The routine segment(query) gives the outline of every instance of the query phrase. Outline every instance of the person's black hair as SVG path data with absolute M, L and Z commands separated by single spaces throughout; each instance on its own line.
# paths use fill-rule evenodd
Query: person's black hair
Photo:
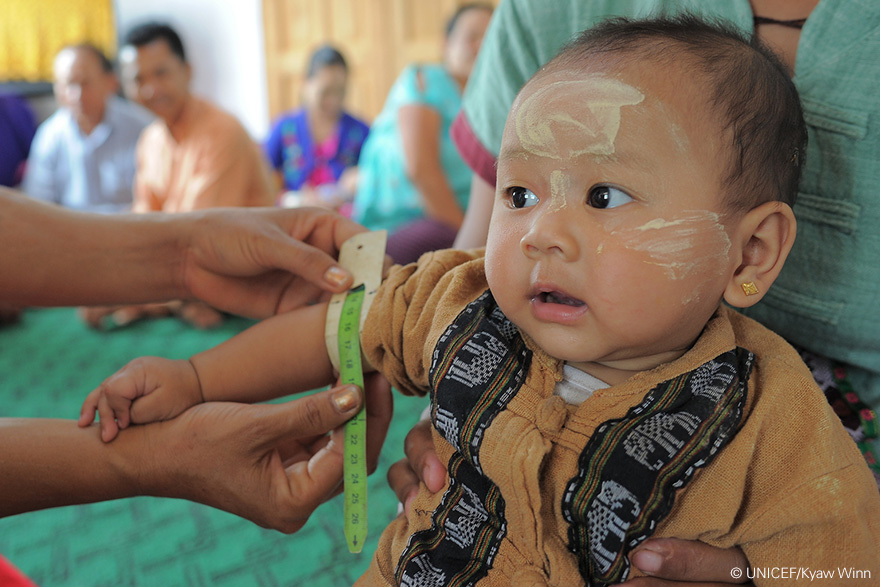
M 311 78 L 319 71 L 330 66 L 340 66 L 348 72 L 348 66 L 346 60 L 339 50 L 330 45 L 323 45 L 314 50 L 309 58 L 306 75 L 307 78 Z
M 807 132 L 798 93 L 787 68 L 774 53 L 754 36 L 746 37 L 730 25 L 720 21 L 706 21 L 689 14 L 679 16 L 640 20 L 613 18 L 581 33 L 561 50 L 551 62 L 572 65 L 587 63 L 598 55 L 608 55 L 625 59 L 644 56 L 664 64 L 683 63 L 704 76 L 709 103 L 730 139 L 730 161 L 722 186 L 726 190 L 725 203 L 733 209 L 747 210 L 767 201 L 777 200 L 794 205 L 807 143 Z
M 484 10 L 491 13 L 495 10 L 492 4 L 487 2 L 473 2 L 459 6 L 455 13 L 451 16 L 447 22 L 445 30 L 445 36 L 449 37 L 461 16 L 465 13 L 471 10 Z
M 151 22 L 137 26 L 129 31 L 125 37 L 123 45 L 130 45 L 138 48 L 157 41 L 164 41 L 169 47 L 173 54 L 177 56 L 182 62 L 186 62 L 185 50 L 181 39 L 177 32 L 169 25 L 164 23 Z
M 111 60 L 107 57 L 105 53 L 95 45 L 89 42 L 82 42 L 63 47 L 59 54 L 66 50 L 85 51 L 93 55 L 98 61 L 103 72 L 107 74 L 114 74 L 114 66 Z

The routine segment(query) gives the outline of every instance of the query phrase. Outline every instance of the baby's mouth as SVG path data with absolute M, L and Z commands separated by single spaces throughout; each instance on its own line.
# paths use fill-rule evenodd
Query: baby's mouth
M 557 304 L 578 307 L 585 305 L 585 302 L 575 298 L 573 298 L 561 292 L 555 291 L 544 291 L 546 292 L 541 292 L 534 298 L 541 302 L 551 304 Z

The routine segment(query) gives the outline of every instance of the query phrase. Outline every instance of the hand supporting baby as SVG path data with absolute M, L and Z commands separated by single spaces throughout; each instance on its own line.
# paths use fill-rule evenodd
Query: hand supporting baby
M 194 405 L 205 402 L 200 382 L 194 365 L 188 360 L 172 360 L 156 357 L 142 357 L 133 360 L 103 382 L 87 396 L 83 404 L 78 422 L 79 426 L 84 427 L 92 424 L 96 411 L 99 416 L 103 442 L 111 442 L 117 435 L 119 430 L 127 428 L 132 423 L 139 424 L 172 419 Z

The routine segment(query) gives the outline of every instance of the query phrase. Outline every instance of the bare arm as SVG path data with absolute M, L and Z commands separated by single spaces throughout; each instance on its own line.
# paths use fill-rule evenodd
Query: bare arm
M 344 291 L 350 283 L 350 275 L 333 260 L 344 240 L 365 229 L 337 214 L 321 209 L 281 210 L 277 209 L 215 210 L 172 215 L 158 214 L 101 215 L 81 213 L 37 202 L 18 193 L 0 188 L 0 280 L 0 301 L 33 305 L 87 305 L 138 303 L 197 298 L 226 311 L 256 317 L 267 317 L 317 299 L 322 290 Z
M 442 123 L 440 116 L 436 111 L 426 106 L 414 104 L 401 107 L 398 111 L 398 121 L 405 158 L 407 175 L 422 196 L 427 216 L 457 228 L 461 225 L 464 215 L 449 184 L 440 159 L 440 134 Z
M 90 426 L 96 411 L 100 416 L 103 441 L 113 441 L 119 430 L 127 428 L 130 423 L 142 424 L 173 419 L 189 408 L 203 402 L 231 401 L 253 403 L 321 387 L 331 382 L 333 373 L 324 343 L 324 322 L 327 304 L 321 304 L 283 314 L 266 320 L 215 347 L 196 355 L 189 360 L 172 360 L 156 357 L 142 357 L 133 360 L 103 382 L 86 397 L 79 418 L 79 426 Z
M 238 401 L 252 403 L 317 388 L 331 382 L 334 375 L 324 342 L 324 326 L 327 304 L 319 304 L 283 314 L 263 321 L 215 347 L 192 357 L 191 361 L 197 373 L 205 401 Z
M 4 251 L 0 273 L 0 295 L 4 300 L 26 304 L 43 305 L 68 305 L 122 301 L 140 302 L 169 299 L 184 293 L 180 279 L 183 243 L 181 228 L 164 216 L 104 216 L 80 213 L 35 201 L 9 190 L 0 189 L 0 242 Z
M 463 223 L 454 244 L 454 248 L 467 249 L 482 247 L 486 245 L 488 231 L 495 194 L 495 188 L 475 173 L 472 179 L 469 203 Z
M 121 432 L 114 443 L 103 444 L 96 426 L 80 429 L 74 421 L 41 419 L 0 419 L 0 517 L 39 509 L 143 495 L 183 498 L 213 506 L 241 516 L 261 525 L 288 533 L 300 529 L 316 506 L 335 494 L 342 476 L 342 448 L 325 434 L 353 416 L 363 403 L 357 388 L 345 387 L 314 394 L 285 404 L 252 406 L 226 403 L 212 403 L 196 406 L 174 420 L 130 428 Z M 375 463 L 391 413 L 390 391 L 387 384 L 369 388 L 371 426 L 378 432 L 370 448 L 371 463 Z

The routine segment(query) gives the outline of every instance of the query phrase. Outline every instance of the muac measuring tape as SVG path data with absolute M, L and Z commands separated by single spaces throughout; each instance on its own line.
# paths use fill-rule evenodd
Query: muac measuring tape
M 353 287 L 347 292 L 333 295 L 329 304 L 325 327 L 325 341 L 332 364 L 339 373 L 341 384 L 354 384 L 363 389 L 363 364 L 360 343 L 360 334 L 372 300 L 381 281 L 385 253 L 386 231 L 359 233 L 344 243 L 340 250 L 339 263 L 354 275 Z M 366 424 L 365 407 L 357 415 L 346 423 L 344 431 L 344 531 L 349 550 L 352 554 L 361 552 L 367 533 L 367 474 L 366 451 Z

